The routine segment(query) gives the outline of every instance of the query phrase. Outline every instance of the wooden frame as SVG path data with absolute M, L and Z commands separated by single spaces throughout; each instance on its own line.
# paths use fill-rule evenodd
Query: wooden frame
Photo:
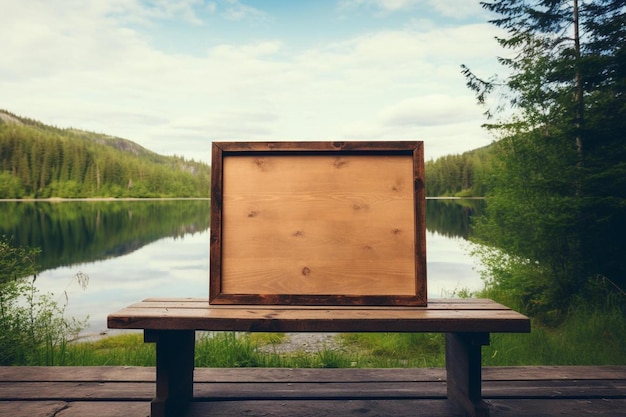
M 395 142 L 213 142 L 212 149 L 210 266 L 209 303 L 214 304 L 360 305 L 398 305 L 425 306 L 427 302 L 423 143 L 415 141 Z

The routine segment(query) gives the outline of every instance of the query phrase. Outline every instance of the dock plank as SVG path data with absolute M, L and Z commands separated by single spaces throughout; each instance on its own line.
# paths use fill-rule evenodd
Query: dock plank
M 75 402 L 69 403 L 67 407 L 53 417 L 150 417 L 150 404 L 147 402 L 130 402 L 126 401 L 122 402 L 109 401 L 105 402 Z
M 64 401 L 14 401 L 0 400 L 0 416 L 13 417 L 43 417 L 58 416 L 60 412 L 68 407 L 68 403 Z
M 259 417 L 263 416 L 282 417 L 353 417 L 357 415 L 361 417 L 379 417 L 383 416 L 406 417 L 414 417 L 418 415 L 422 417 L 464 417 L 457 410 L 453 409 L 446 400 L 414 400 L 404 401 L 382 400 L 348 400 L 334 401 L 322 400 L 313 402 L 300 400 L 296 401 L 291 400 L 278 402 L 258 401 L 248 401 L 236 402 L 232 401 L 205 403 L 194 403 L 189 412 L 188 417 Z
M 392 415 L 396 417 L 414 416 L 419 409 L 419 416 L 442 417 L 458 417 L 445 399 L 445 370 L 437 368 L 415 369 L 299 369 L 277 368 L 197 368 L 195 372 L 194 401 L 188 417 L 212 416 L 216 417 L 229 416 L 324 417 Z M 155 369 L 151 367 L 0 367 L 0 417 L 114 417 L 145 417 L 149 415 L 150 401 L 155 393 Z M 483 373 L 483 396 L 490 407 L 492 417 L 553 417 L 565 415 L 580 416 L 623 417 L 626 413 L 626 366 L 590 366 L 576 367 L 538 366 L 534 367 L 486 367 Z
M 196 368 L 194 372 L 194 382 L 258 382 L 277 381 L 304 382 L 308 381 L 329 382 L 348 379 L 361 382 L 384 381 L 388 382 L 417 381 L 445 381 L 446 375 L 444 368 L 386 368 L 370 369 L 364 368 L 346 369 L 342 368 L 330 369 L 253 368 Z M 79 366 L 51 367 L 22 366 L 20 367 L 0 367 L 0 382 L 27 382 L 82 381 L 86 380 L 128 382 L 155 382 L 155 367 L 113 366 L 83 367 Z M 501 367 L 484 367 L 482 373 L 483 381 L 561 380 L 569 379 L 600 380 L 626 379 L 626 366 L 549 366 L 515 367 L 503 366 Z
M 386 399 L 446 399 L 446 388 L 445 381 L 412 382 L 320 382 L 234 382 L 200 383 L 194 384 L 194 398 L 199 399 L 263 399 L 268 400 L 289 399 L 365 399 L 369 398 Z M 154 383 L 107 382 L 86 381 L 84 382 L 48 382 L 0 383 L 0 391 L 5 400 L 63 400 L 74 401 L 99 399 L 139 401 L 151 399 L 154 395 Z M 622 381 L 568 381 L 509 381 L 506 385 L 501 382 L 488 381 L 483 384 L 483 397 L 488 398 L 505 398 L 520 397 L 534 399 L 547 399 L 556 397 L 569 398 L 622 398 L 626 390 L 626 383 Z
M 492 417 L 544 417 L 567 416 L 583 417 L 587 416 L 614 417 L 624 417 L 626 414 L 626 399 L 613 400 L 597 399 L 552 399 L 548 400 L 524 399 L 515 399 L 513 400 L 488 400 L 487 403 L 491 405 L 491 413 Z

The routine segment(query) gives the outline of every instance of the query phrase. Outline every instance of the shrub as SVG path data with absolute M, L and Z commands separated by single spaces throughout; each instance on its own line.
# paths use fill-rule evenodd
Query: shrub
M 7 237 L 1 237 L 0 242 L 0 365 L 51 365 L 58 364 L 57 357 L 61 357 L 67 342 L 75 337 L 85 324 L 74 319 L 67 319 L 64 315 L 65 306 L 61 306 L 48 295 L 41 295 L 35 286 L 37 270 L 35 259 L 40 250 L 31 248 L 13 247 Z

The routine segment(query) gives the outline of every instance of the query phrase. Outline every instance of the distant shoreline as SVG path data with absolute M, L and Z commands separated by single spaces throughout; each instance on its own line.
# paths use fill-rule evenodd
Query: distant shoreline
M 475 200 L 482 199 L 486 199 L 486 197 L 482 196 L 465 197 L 447 196 L 443 196 L 439 197 L 425 197 L 426 200 L 466 200 L 477 199 Z
M 96 202 L 100 201 L 104 202 L 125 201 L 147 201 L 170 200 L 205 200 L 210 201 L 210 197 L 174 197 L 154 198 L 126 197 L 123 198 L 107 197 L 72 198 L 50 197 L 52 198 L 31 198 L 9 199 L 0 199 L 0 202 L 60 202 L 83 201 L 91 201 Z

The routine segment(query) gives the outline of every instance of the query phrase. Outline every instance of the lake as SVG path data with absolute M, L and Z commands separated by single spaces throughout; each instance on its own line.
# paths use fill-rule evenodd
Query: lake
M 89 316 L 89 326 L 84 330 L 85 335 L 106 332 L 106 314 L 148 297 L 208 297 L 210 203 L 206 200 L 152 200 L 145 201 L 4 202 L 0 202 L 0 235 L 12 236 L 14 244 L 42 248 L 42 253 L 38 261 L 41 271 L 36 280 L 37 288 L 42 292 L 49 292 L 62 305 L 66 305 L 66 315 L 80 319 Z M 484 208 L 484 200 L 448 200 L 428 199 L 427 204 L 427 254 L 428 298 L 441 298 L 461 289 L 478 290 L 484 285 L 475 269 L 475 262 L 467 253 L 467 238 L 470 218 Z

